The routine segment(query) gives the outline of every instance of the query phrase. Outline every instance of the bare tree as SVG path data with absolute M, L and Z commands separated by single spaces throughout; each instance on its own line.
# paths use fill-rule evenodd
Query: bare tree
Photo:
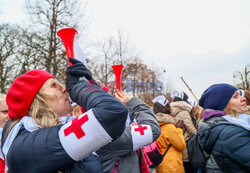
M 28 47 L 32 48 L 34 50 L 30 50 L 33 54 L 28 55 L 28 51 L 23 52 L 23 54 L 28 56 L 36 61 L 36 66 L 43 68 L 58 78 L 62 80 L 64 79 L 65 69 L 67 63 L 64 48 L 60 39 L 57 35 L 57 31 L 63 28 L 67 27 L 71 27 L 77 29 L 82 34 L 86 28 L 88 23 L 87 16 L 85 12 L 86 6 L 85 1 L 71 0 L 46 0 L 42 1 L 38 0 L 26 0 L 27 9 L 31 18 L 32 23 L 29 27 L 26 35 L 26 39 L 30 42 L 26 42 Z M 36 52 L 35 54 L 32 52 Z
M 29 70 L 37 68 L 41 68 L 45 67 L 41 65 L 40 60 L 40 55 L 41 54 L 37 53 L 37 49 L 43 49 L 37 41 L 39 40 L 39 36 L 35 33 L 29 32 L 28 29 L 21 29 L 21 33 L 22 33 L 20 38 L 19 41 L 20 44 L 17 51 L 16 59 L 18 62 L 17 71 L 19 71 L 19 74 L 17 75 L 20 75 L 28 71 Z
M 111 65 L 122 64 L 128 60 L 134 57 L 137 53 L 130 47 L 129 46 L 128 37 L 124 36 L 119 30 L 117 35 L 116 37 L 112 36 L 102 41 L 96 43 L 95 46 L 97 49 L 96 53 L 94 56 L 93 60 L 95 63 L 89 68 L 93 71 L 94 77 L 102 82 L 106 85 L 109 85 L 110 91 L 112 95 L 114 92 L 114 88 L 115 82 L 114 84 L 115 78 L 114 73 Z
M 122 81 L 125 81 L 125 85 L 124 83 L 123 88 L 126 92 L 132 92 L 133 96 L 136 96 L 140 98 L 145 102 L 150 105 L 152 104 L 151 101 L 155 96 L 163 93 L 163 82 L 159 81 L 159 77 L 156 73 L 156 72 L 151 69 L 139 58 L 134 58 L 129 61 L 125 61 L 125 66 L 122 77 Z
M 127 39 L 125 42 L 120 33 L 118 39 L 111 37 L 103 41 L 96 44 L 97 52 L 93 59 L 88 59 L 89 67 L 93 74 L 95 78 L 99 80 L 109 87 L 111 94 L 114 94 L 115 82 L 115 77 L 111 66 L 117 64 L 123 64 L 124 66 L 122 73 L 122 89 L 128 92 L 132 92 L 133 96 L 137 96 L 147 103 L 151 104 L 151 100 L 158 94 L 163 92 L 163 83 L 161 83 L 159 79 L 159 75 L 153 70 L 148 67 L 140 58 L 137 58 L 135 51 L 128 46 Z
M 100 80 L 105 84 L 109 81 L 107 80 L 110 79 L 112 74 L 112 70 L 111 66 L 115 63 L 116 59 L 117 52 L 116 51 L 116 45 L 115 41 L 113 37 L 111 37 L 107 39 L 97 43 L 96 45 L 98 54 L 96 54 L 94 59 L 96 64 L 94 67 L 95 67 L 93 71 L 96 78 Z
M 6 93 L 11 83 L 16 76 L 17 72 L 14 68 L 19 64 L 16 60 L 17 50 L 19 45 L 20 31 L 18 26 L 11 25 L 7 24 L 1 24 L 0 27 L 0 78 L 1 76 L 0 85 L 0 93 Z
M 122 33 L 120 29 L 118 30 L 117 39 L 117 54 L 119 58 L 120 62 L 120 64 L 123 64 L 123 62 L 127 53 L 128 53 L 128 37 L 125 37 Z
M 154 64 L 152 65 L 151 66 L 151 67 L 154 72 L 156 76 L 157 80 L 162 81 L 164 86 L 163 93 L 165 95 L 167 95 L 171 93 L 175 90 L 172 82 L 170 79 L 167 79 L 167 73 L 166 66 L 157 66 Z
M 175 90 L 173 85 L 172 81 L 168 80 L 169 81 L 165 81 L 164 86 L 164 94 L 166 95 L 170 94 Z
M 245 69 L 241 72 L 242 71 L 238 71 L 234 72 L 233 77 L 235 82 L 235 86 L 240 89 L 247 90 L 249 90 L 250 88 L 250 65 L 247 65 L 243 68 Z

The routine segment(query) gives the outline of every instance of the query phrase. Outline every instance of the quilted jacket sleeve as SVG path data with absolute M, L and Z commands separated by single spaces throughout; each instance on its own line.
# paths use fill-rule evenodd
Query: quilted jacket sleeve
M 101 150 L 97 152 L 98 154 L 105 151 L 105 150 L 112 155 L 121 156 L 130 152 L 137 150 L 137 149 L 149 144 L 156 140 L 160 135 L 161 131 L 158 123 L 151 109 L 145 103 L 140 100 L 136 98 L 132 98 L 126 105 L 128 106 L 130 114 L 132 114 L 135 118 L 139 126 L 140 125 L 150 127 L 150 131 L 149 132 L 151 136 L 145 137 L 147 138 L 146 140 L 142 139 L 142 143 L 138 144 L 133 140 L 132 133 L 134 132 L 132 127 L 129 126 L 125 128 L 124 132 L 123 133 L 118 139 L 107 145 L 102 148 L 101 149 Z M 136 147 L 134 146 L 137 145 Z
M 129 113 L 134 116 L 138 124 L 138 125 L 132 127 L 128 126 L 125 129 L 123 133 L 119 138 L 103 147 L 97 151 L 98 156 L 99 155 L 105 170 L 107 170 L 103 172 L 110 172 L 118 159 L 123 156 L 128 155 L 140 148 L 149 144 L 156 140 L 160 135 L 161 131 L 158 123 L 151 109 L 141 100 L 136 98 L 132 98 L 126 105 L 129 109 Z M 141 131 L 137 131 L 137 129 L 141 129 Z M 126 160 L 125 158 L 122 160 Z
M 94 114 L 97 119 L 107 132 L 113 139 L 115 139 L 121 135 L 124 130 L 125 126 L 126 117 L 128 112 L 126 107 L 122 103 L 112 96 L 105 91 L 101 89 L 96 85 L 94 85 L 83 80 L 84 81 L 81 81 L 73 87 L 70 94 L 72 100 L 87 110 L 88 110 L 92 109 Z
M 250 172 L 250 135 L 249 131 L 246 130 L 242 128 L 231 126 L 229 126 L 225 127 L 229 130 L 224 130 L 224 133 L 227 132 L 229 133 L 225 134 L 223 134 L 229 136 L 224 141 L 222 144 L 222 152 L 233 162 L 238 164 L 248 172 Z

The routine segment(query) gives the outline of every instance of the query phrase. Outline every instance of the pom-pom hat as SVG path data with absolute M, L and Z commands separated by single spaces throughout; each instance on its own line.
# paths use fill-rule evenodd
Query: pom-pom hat
M 199 105 L 205 109 L 208 109 L 219 110 L 223 111 L 234 94 L 238 89 L 233 86 L 228 84 L 223 83 L 221 84 L 215 84 L 206 89 L 202 95 L 199 101 Z
M 55 77 L 46 71 L 35 69 L 37 70 L 32 70 L 27 72 L 15 79 L 10 88 L 8 92 L 6 97 L 6 101 L 8 106 L 8 115 L 10 119 L 19 119 L 26 115 L 27 115 L 28 112 L 31 104 L 32 103 L 35 96 L 46 81 L 50 78 L 56 79 L 55 78 Z

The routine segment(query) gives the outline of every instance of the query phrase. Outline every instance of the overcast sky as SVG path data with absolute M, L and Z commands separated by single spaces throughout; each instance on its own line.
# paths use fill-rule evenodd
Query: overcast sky
M 94 40 L 101 40 L 105 37 L 117 34 L 118 27 L 129 36 L 129 41 L 142 55 L 144 62 L 153 67 L 159 67 L 159 69 L 165 69 L 164 79 L 170 81 L 175 88 L 179 90 L 184 90 L 193 99 L 190 93 L 180 79 L 182 75 L 198 98 L 206 88 L 212 84 L 217 83 L 233 83 L 232 74 L 235 70 L 243 70 L 244 66 L 250 63 L 250 0 L 88 0 L 88 9 L 90 13 L 91 23 L 89 27 L 89 35 Z M 5 20 L 13 22 L 21 21 L 24 16 L 20 9 L 22 5 L 22 0 L 0 0 L 0 12 L 5 15 Z

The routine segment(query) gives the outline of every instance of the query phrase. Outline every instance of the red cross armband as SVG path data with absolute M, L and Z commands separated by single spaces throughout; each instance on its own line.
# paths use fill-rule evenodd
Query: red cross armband
M 143 147 L 144 146 L 151 144 L 153 141 L 153 136 L 151 128 L 151 126 L 143 124 L 139 125 L 131 126 L 131 131 L 133 146 L 133 150 L 135 151 Z
M 59 131 L 59 138 L 61 143 L 63 147 L 67 153 L 73 160 L 78 161 L 86 157 L 91 153 L 97 150 L 101 147 L 112 141 L 112 139 L 105 130 L 95 117 L 93 112 L 90 108 L 88 111 L 72 120 L 66 124 L 62 126 L 60 130 Z

